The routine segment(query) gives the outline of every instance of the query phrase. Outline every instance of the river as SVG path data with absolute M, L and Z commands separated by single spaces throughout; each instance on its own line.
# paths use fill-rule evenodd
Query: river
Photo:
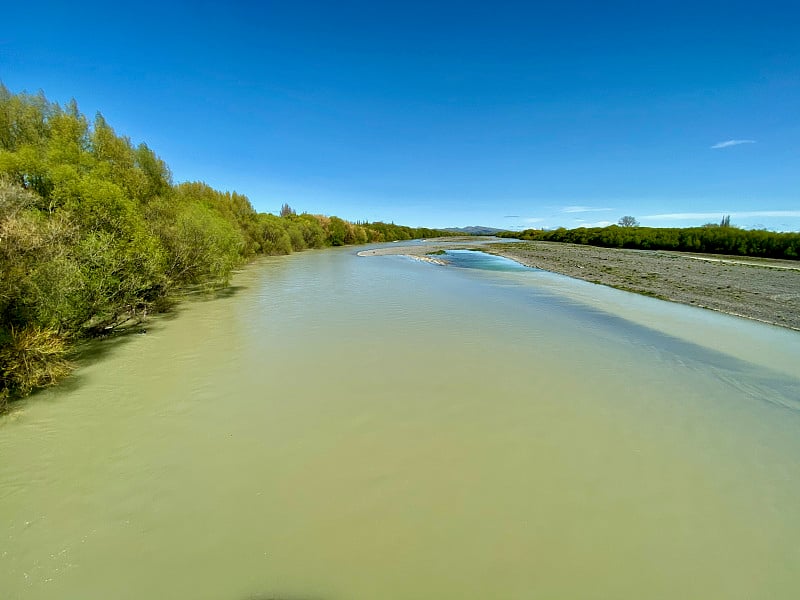
M 258 260 L 238 274 L 227 294 L 183 303 L 173 314 L 149 321 L 146 335 L 128 335 L 89 346 L 75 375 L 61 386 L 39 393 L 0 421 L 0 598 L 11 599 L 444 599 L 613 598 L 793 599 L 800 596 L 800 337 L 791 331 L 576 281 L 478 253 L 452 252 L 453 265 L 444 267 L 397 256 L 358 257 L 350 247 Z

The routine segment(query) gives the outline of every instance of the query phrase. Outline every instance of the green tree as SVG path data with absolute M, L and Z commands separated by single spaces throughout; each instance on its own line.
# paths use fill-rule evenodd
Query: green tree
M 328 239 L 331 246 L 340 246 L 345 244 L 345 238 L 347 234 L 347 228 L 345 222 L 341 219 L 332 215 L 328 221 Z
M 268 214 L 259 214 L 259 223 L 261 230 L 261 240 L 262 252 L 269 255 L 283 255 L 292 253 L 292 240 L 287 230 L 284 220 L 274 215 Z

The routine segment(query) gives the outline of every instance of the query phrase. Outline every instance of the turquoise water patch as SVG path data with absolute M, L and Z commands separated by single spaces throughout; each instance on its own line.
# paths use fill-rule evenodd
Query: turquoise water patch
M 507 258 L 486 253 L 481 251 L 467 250 L 449 250 L 445 252 L 445 257 L 452 266 L 463 268 L 510 272 L 517 271 L 537 271 L 539 270 L 526 266 Z

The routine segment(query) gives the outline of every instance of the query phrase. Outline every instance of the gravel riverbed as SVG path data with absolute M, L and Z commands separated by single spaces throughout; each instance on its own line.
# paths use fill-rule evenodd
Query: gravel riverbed
M 509 258 L 529 266 L 612 287 L 667 300 L 711 309 L 800 331 L 800 262 L 742 257 L 673 252 L 606 248 L 551 242 L 500 242 L 488 243 L 484 240 L 443 240 L 440 244 L 421 246 L 399 246 L 362 252 L 361 255 L 384 254 L 400 254 L 412 256 L 424 256 L 441 249 L 473 248 Z

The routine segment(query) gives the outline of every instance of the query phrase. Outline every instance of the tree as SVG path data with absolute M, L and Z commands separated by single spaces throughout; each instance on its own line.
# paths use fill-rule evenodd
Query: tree
M 292 241 L 290 236 L 286 229 L 286 221 L 271 214 L 259 214 L 258 217 L 261 230 L 261 253 L 269 255 L 280 255 L 291 254 L 292 250 Z
M 722 219 L 719 226 L 722 227 L 730 227 L 730 215 L 724 215 Z
M 619 227 L 635 227 L 639 226 L 639 223 L 634 216 L 623 216 L 618 222 Z
M 345 239 L 347 232 L 346 222 L 336 216 L 330 216 L 328 223 L 328 240 L 332 246 L 340 246 L 345 244 Z
M 291 208 L 288 204 L 289 203 L 284 203 L 281 208 L 280 212 L 280 216 L 283 217 L 287 217 L 296 214 L 295 210 Z

